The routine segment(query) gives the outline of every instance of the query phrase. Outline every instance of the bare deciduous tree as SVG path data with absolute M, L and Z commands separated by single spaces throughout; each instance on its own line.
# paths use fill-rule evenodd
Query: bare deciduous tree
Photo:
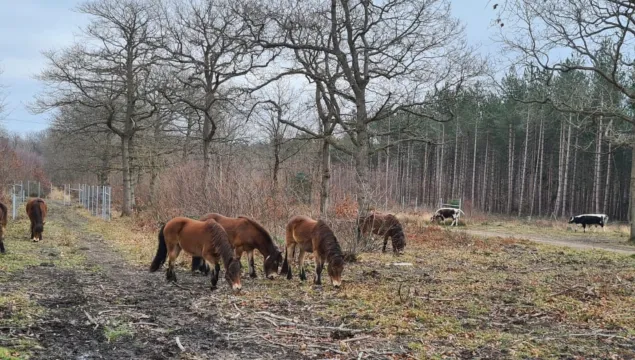
M 315 1 L 279 1 L 267 6 L 258 2 L 247 8 L 249 22 L 259 36 L 259 41 L 265 48 L 282 48 L 298 51 L 308 50 L 329 56 L 342 72 L 335 83 L 337 95 L 342 107 L 335 120 L 348 136 L 352 146 L 346 150 L 354 156 L 356 166 L 358 210 L 362 216 L 368 211 L 370 187 L 368 161 L 372 152 L 371 139 L 382 134 L 373 134 L 369 126 L 374 122 L 384 120 L 401 113 L 408 113 L 424 118 L 439 120 L 438 115 L 420 110 L 436 102 L 441 94 L 450 94 L 482 69 L 480 61 L 474 58 L 463 40 L 463 26 L 451 17 L 449 1 L 440 0 L 412 1 L 386 1 L 379 3 L 364 1 L 333 0 L 327 3 Z M 321 33 L 322 38 L 316 41 L 315 32 Z M 332 146 L 342 146 L 332 141 Z

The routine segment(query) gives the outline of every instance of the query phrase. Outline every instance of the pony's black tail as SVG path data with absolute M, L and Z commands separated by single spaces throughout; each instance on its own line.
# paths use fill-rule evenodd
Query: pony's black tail
M 150 267 L 150 272 L 154 272 L 158 270 L 162 265 L 165 261 L 167 257 L 167 248 L 164 235 L 164 229 L 165 225 L 163 225 L 160 230 L 158 236 L 158 240 L 159 242 L 157 252 L 154 258 Z

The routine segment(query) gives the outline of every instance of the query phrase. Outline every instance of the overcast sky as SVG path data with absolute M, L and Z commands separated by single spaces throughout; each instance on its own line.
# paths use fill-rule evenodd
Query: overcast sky
M 73 0 L 0 0 L 0 67 L 4 72 L 0 77 L 0 84 L 6 85 L 8 114 L 0 122 L 7 130 L 21 134 L 45 129 L 48 125 L 48 114 L 31 115 L 26 107 L 43 87 L 33 77 L 40 72 L 46 63 L 41 53 L 45 50 L 58 49 L 72 44 L 81 27 L 86 24 L 88 19 L 72 10 L 83 1 Z M 494 30 L 490 25 L 495 14 L 486 0 L 452 0 L 453 13 L 466 24 L 469 43 L 480 46 L 481 53 L 496 55 L 498 47 L 490 40 Z

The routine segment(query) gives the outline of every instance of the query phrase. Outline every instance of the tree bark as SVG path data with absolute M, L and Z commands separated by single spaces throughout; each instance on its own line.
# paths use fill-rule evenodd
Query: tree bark
M 565 137 L 564 124 L 561 120 L 560 127 L 560 136 L 558 158 L 558 186 L 556 192 L 557 193 L 552 215 L 554 218 L 558 216 L 562 199 L 563 178 L 564 170 L 563 162 L 565 157 L 564 152 L 564 141 Z
M 528 150 L 529 136 L 530 113 L 530 109 L 528 106 L 528 110 L 526 124 L 526 129 L 523 160 L 522 173 L 520 181 L 521 181 L 521 186 L 519 202 L 518 209 L 518 216 L 520 217 L 522 213 L 524 192 L 525 188 L 525 183 L 527 159 Z
M 602 209 L 603 213 L 608 214 L 609 210 L 609 196 L 611 192 L 608 190 L 612 188 L 610 187 L 611 173 L 611 155 L 612 145 L 610 141 L 608 141 L 607 167 L 606 176 L 604 199 L 604 203 Z
M 322 145 L 321 158 L 322 156 L 322 172 L 320 190 L 320 212 L 322 217 L 327 218 L 328 212 L 330 192 L 331 164 L 331 159 L 329 141 L 323 140 Z
M 513 127 L 511 122 L 508 127 L 508 185 L 508 189 L 507 208 L 506 210 L 507 214 L 511 214 L 512 209 L 513 189 L 513 183 L 514 183 L 513 179 L 514 173 L 513 174 L 514 164 L 514 156 L 513 133 Z
M 542 185 L 543 172 L 544 162 L 544 120 L 541 115 L 540 132 L 539 136 L 540 140 L 540 148 L 539 155 L 540 159 L 539 163 L 538 180 L 538 215 L 541 216 L 542 214 L 542 200 L 543 196 L 542 191 L 543 186 Z
M 564 217 L 566 216 L 567 203 L 568 197 L 568 184 L 570 161 L 571 145 L 570 147 L 572 129 L 571 120 L 572 115 L 570 113 L 569 118 L 568 130 L 567 135 L 565 157 L 565 164 L 563 182 L 564 180 L 562 195 L 562 208 L 561 216 Z
M 453 199 L 456 198 L 456 190 L 458 178 L 457 174 L 458 160 L 459 138 L 459 120 L 458 115 L 456 119 L 455 138 L 454 159 L 453 164 L 452 183 L 451 192 L 451 196 Z
M 472 208 L 476 207 L 475 206 L 475 200 L 476 178 L 476 168 L 477 150 L 478 130 L 478 126 L 479 118 L 475 123 L 474 143 L 473 152 L 473 163 L 472 172 L 471 197 L 470 197 L 472 204 Z
M 630 233 L 629 242 L 634 243 L 635 241 L 635 206 L 633 206 L 635 202 L 635 144 L 633 142 L 631 152 L 631 164 L 630 187 L 629 211 L 630 217 L 629 215 L 630 225 Z
M 123 195 L 122 212 L 122 216 L 130 216 L 132 212 L 131 209 L 131 178 L 129 162 L 129 139 L 126 135 L 121 138 L 122 165 L 123 185 Z
M 594 180 L 593 191 L 593 208 L 595 213 L 600 213 L 600 198 L 601 188 L 600 184 L 601 180 L 601 154 L 602 148 L 601 144 L 602 138 L 602 118 L 600 117 L 597 133 L 596 143 L 595 158 Z

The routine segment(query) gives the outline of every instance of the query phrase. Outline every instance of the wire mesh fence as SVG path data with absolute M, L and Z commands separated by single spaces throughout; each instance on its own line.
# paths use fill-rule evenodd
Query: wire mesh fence
M 102 186 L 83 184 L 79 184 L 74 188 L 72 185 L 68 184 L 64 186 L 64 205 L 70 206 L 74 203 L 78 203 L 88 210 L 93 216 L 100 217 L 105 220 L 110 221 L 111 219 L 112 189 L 110 186 Z
M 25 181 L 15 182 L 10 186 L 11 190 L 12 214 L 12 219 L 15 220 L 18 216 L 19 211 L 19 207 L 26 202 L 29 197 L 41 197 L 43 193 L 43 190 L 40 182 L 27 180 L 29 181 Z

